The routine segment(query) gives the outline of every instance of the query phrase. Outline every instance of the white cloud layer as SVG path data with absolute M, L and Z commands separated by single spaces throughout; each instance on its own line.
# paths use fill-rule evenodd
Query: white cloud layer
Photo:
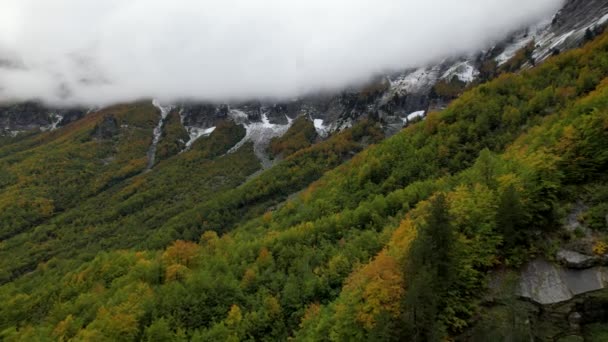
M 0 0 L 0 100 L 40 99 L 56 104 L 106 104 L 154 96 L 167 101 L 185 98 L 216 101 L 256 98 L 288 98 L 322 90 L 333 90 L 361 82 L 380 72 L 422 65 L 441 58 L 480 50 L 513 30 L 551 15 L 560 8 L 562 0 L 211 0 Z

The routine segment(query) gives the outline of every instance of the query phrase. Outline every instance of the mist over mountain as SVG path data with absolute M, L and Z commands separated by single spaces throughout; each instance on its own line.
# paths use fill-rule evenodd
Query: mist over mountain
M 429 342 L 544 341 L 608 341 L 608 0 L 593 0 L 539 1 L 297 1 L 146 1 L 0 0 L 0 341 L 395 341 Z
M 102 105 L 144 98 L 155 97 L 167 102 L 179 99 L 210 101 L 224 101 L 256 98 L 287 99 L 318 91 L 335 90 L 361 83 L 380 73 L 425 65 L 446 58 L 475 52 L 488 47 L 514 30 L 551 16 L 564 2 L 560 0 L 515 1 L 487 0 L 450 1 L 444 0 L 420 1 L 363 0 L 349 1 L 277 1 L 212 0 L 201 2 L 184 0 L 172 1 L 77 1 L 4 0 L 0 14 L 0 101 L 40 100 L 57 105 Z

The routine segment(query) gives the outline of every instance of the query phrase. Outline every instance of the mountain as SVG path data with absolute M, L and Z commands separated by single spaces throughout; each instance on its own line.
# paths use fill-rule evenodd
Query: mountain
M 335 95 L 319 95 L 282 104 L 167 104 L 149 100 L 97 109 L 49 109 L 33 103 L 6 106 L 1 117 L 8 133 L 0 141 L 0 314 L 0 339 L 9 341 L 252 340 L 354 341 L 397 340 L 433 341 L 568 340 L 604 341 L 608 333 L 605 267 L 608 261 L 608 32 L 602 33 L 607 7 L 603 1 L 571 1 L 551 21 L 520 32 L 478 56 L 457 58 L 432 66 L 381 77 L 365 87 Z
M 241 116 L 239 123 L 262 123 L 265 116 L 271 124 L 286 125 L 289 119 L 304 115 L 314 122 L 318 134 L 323 135 L 343 129 L 364 118 L 370 118 L 381 122 L 385 133 L 392 135 L 401 129 L 408 120 L 420 116 L 421 112 L 427 112 L 443 108 L 469 86 L 481 83 L 493 78 L 501 72 L 514 72 L 542 61 L 552 54 L 579 46 L 601 32 L 608 21 L 608 5 L 602 1 L 569 0 L 560 11 L 550 18 L 516 32 L 487 50 L 474 53 L 469 56 L 455 56 L 433 64 L 385 75 L 378 75 L 375 80 L 361 87 L 346 90 L 338 94 L 326 94 L 314 95 L 282 103 L 259 102 L 220 104 L 202 103 L 173 104 L 180 112 L 181 120 L 191 139 L 195 139 L 206 131 L 212 129 L 220 120 Z M 91 110 L 72 109 L 64 121 L 65 109 L 47 109 L 35 102 L 13 106 L 0 107 L 0 123 L 4 130 L 4 135 L 13 135 L 17 132 L 51 128 L 63 125 Z M 247 120 L 243 121 L 243 115 L 247 115 Z

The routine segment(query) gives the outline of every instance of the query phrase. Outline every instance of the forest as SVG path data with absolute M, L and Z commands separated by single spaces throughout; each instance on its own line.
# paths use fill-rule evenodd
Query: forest
M 578 219 L 593 230 L 594 251 L 599 255 L 608 254 L 608 32 L 579 49 L 565 52 L 518 74 L 505 71 L 490 81 L 467 89 L 443 111 L 429 113 L 426 118 L 385 139 L 377 123 L 367 119 L 325 140 L 317 138 L 312 123 L 300 118 L 284 136 L 272 141 L 268 150 L 278 159 L 274 167 L 262 171 L 249 143 L 233 153 L 226 152 L 246 135 L 242 127 L 228 121 L 181 153 L 184 133 L 174 112 L 157 151 L 157 165 L 146 172 L 146 154 L 159 114 L 150 103 L 119 105 L 97 112 L 56 131 L 0 140 L 0 339 L 7 341 L 435 341 L 546 340 L 552 332 L 508 286 L 497 293 L 489 287 L 496 270 L 515 271 L 536 256 L 553 259 L 556 248 L 578 236 L 562 229 L 564 220 L 577 202 L 584 201 L 588 208 Z M 608 325 L 589 324 L 582 327 L 587 341 L 608 340 Z

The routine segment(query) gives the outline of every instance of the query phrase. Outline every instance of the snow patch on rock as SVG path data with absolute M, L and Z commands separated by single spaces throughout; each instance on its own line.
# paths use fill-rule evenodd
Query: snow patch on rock
M 248 115 L 244 112 L 238 109 L 231 109 L 229 112 L 229 116 L 235 123 L 240 124 L 244 124 L 248 122 Z
M 505 63 L 515 56 L 516 53 L 534 40 L 538 44 L 539 41 L 546 38 L 550 33 L 551 23 L 552 19 L 548 18 L 532 26 L 516 35 L 513 42 L 505 47 L 503 52 L 495 58 L 495 60 L 499 66 Z
M 349 118 L 343 119 L 345 120 L 335 122 L 326 127 L 327 133 L 328 135 L 333 132 L 339 132 L 352 127 L 353 125 L 353 120 Z
M 51 125 L 50 130 L 52 131 L 58 128 L 58 126 L 61 122 L 63 119 L 63 115 L 57 114 L 54 115 L 54 120 Z
M 189 136 L 189 140 L 186 142 L 184 151 L 190 149 L 193 143 L 200 138 L 206 136 L 210 135 L 216 128 L 217 127 L 202 128 L 191 126 L 185 126 L 185 128 Z
M 468 61 L 462 61 L 464 62 L 459 62 L 455 64 L 446 71 L 441 77 L 442 80 L 450 81 L 453 77 L 457 77 L 461 81 L 466 83 L 470 83 L 474 81 L 479 75 L 479 71 Z
M 50 116 L 52 120 L 51 124 L 50 124 L 46 126 L 41 126 L 40 129 L 43 132 L 56 130 L 63 119 L 63 115 L 56 113 L 52 113 L 48 116 Z
M 161 117 L 157 125 L 153 131 L 153 140 L 147 154 L 148 160 L 147 170 L 151 169 L 154 165 L 155 161 L 155 157 L 157 146 L 160 140 L 165 120 L 172 108 L 172 106 L 162 106 L 158 100 L 154 99 L 151 103 L 160 111 Z
M 426 113 L 426 111 L 422 110 L 420 111 L 418 111 L 408 114 L 406 117 L 402 118 L 404 124 L 408 124 L 409 123 L 413 120 L 417 118 L 424 118 Z
M 438 65 L 431 67 L 421 68 L 408 73 L 403 74 L 394 79 L 389 79 L 390 85 L 390 89 L 388 93 L 392 96 L 396 94 L 401 96 L 410 93 L 417 93 L 427 91 L 436 83 L 440 75 L 439 75 L 441 67 Z
M 535 48 L 532 56 L 536 62 L 542 61 L 549 57 L 557 49 L 570 48 L 582 40 L 587 29 L 592 29 L 608 22 L 608 13 L 582 27 L 579 27 L 563 33 L 557 33 L 551 30 L 551 19 L 547 19 L 536 25 L 531 26 L 527 30 L 516 35 L 513 43 L 507 46 L 501 54 L 495 58 L 498 65 L 502 65 L 512 58 L 521 49 L 534 40 Z
M 287 117 L 288 123 L 284 125 L 270 123 L 270 122 L 266 114 L 262 114 L 262 118 L 261 122 L 246 122 L 248 116 L 242 111 L 232 109 L 230 116 L 238 123 L 237 119 L 241 121 L 246 130 L 246 136 L 227 152 L 232 154 L 248 142 L 252 142 L 254 146 L 254 152 L 260 161 L 264 169 L 271 167 L 273 163 L 269 158 L 266 152 L 266 150 L 272 138 L 279 137 L 286 133 L 293 123 L 293 119 Z
M 316 131 L 318 135 L 324 138 L 328 136 L 330 132 L 330 127 L 324 125 L 324 120 L 322 119 L 314 119 L 313 122 Z
M 215 131 L 216 127 L 215 126 L 211 127 L 202 127 L 190 125 L 185 125 L 186 117 L 184 113 L 184 109 L 182 107 L 179 111 L 180 121 L 182 125 L 186 131 L 189 137 L 188 141 L 184 142 L 185 144 L 184 149 L 179 153 L 189 150 L 196 141 L 201 137 L 208 136 Z

